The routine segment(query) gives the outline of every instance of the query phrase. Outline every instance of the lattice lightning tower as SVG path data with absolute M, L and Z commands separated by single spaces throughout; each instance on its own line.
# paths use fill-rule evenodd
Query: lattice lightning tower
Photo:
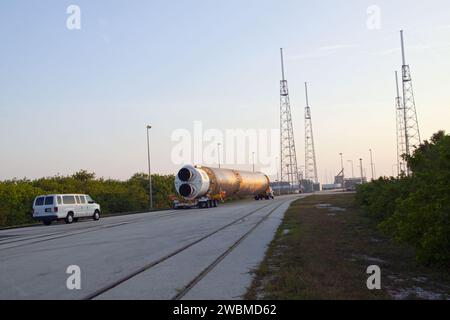
M 292 188 L 299 188 L 299 173 L 297 163 L 295 146 L 293 129 L 288 85 L 287 81 L 285 78 L 284 70 L 283 49 L 280 49 L 281 57 L 282 79 L 280 83 L 280 168 L 281 176 L 279 181 L 290 183 L 292 192 Z
M 315 150 L 311 114 L 309 103 L 308 92 L 308 87 L 306 81 L 305 84 L 306 105 L 305 110 L 305 179 L 318 183 L 318 179 L 317 170 Z
M 403 34 L 403 30 L 400 31 L 401 39 L 402 63 L 402 74 L 403 96 L 404 118 L 405 140 L 405 150 L 407 155 L 411 155 L 414 150 L 414 146 L 419 146 L 421 141 L 418 122 L 416 110 L 414 94 L 411 75 L 410 70 L 410 66 L 406 62 L 404 44 Z M 409 170 L 407 167 L 406 172 L 409 176 Z
M 395 74 L 396 82 L 396 89 L 397 95 L 395 100 L 396 108 L 396 121 L 397 127 L 396 125 L 397 133 L 397 170 L 399 176 L 402 172 L 406 173 L 407 172 L 405 160 L 402 157 L 406 152 L 405 134 L 404 117 L 404 108 L 400 94 L 398 78 L 398 73 L 396 70 Z

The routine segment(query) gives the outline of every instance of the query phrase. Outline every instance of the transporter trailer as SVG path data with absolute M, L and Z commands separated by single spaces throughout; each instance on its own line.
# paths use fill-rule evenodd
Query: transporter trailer
M 259 172 L 252 172 L 220 168 L 214 168 L 203 166 L 187 165 L 180 169 L 175 178 L 175 188 L 178 195 L 171 197 L 173 209 L 202 208 L 209 208 L 216 207 L 228 197 L 239 196 L 251 196 L 256 200 L 268 199 L 273 199 L 274 195 L 270 185 L 270 181 L 267 175 Z

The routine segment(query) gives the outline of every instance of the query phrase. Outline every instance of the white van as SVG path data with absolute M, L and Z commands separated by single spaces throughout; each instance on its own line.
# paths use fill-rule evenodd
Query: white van
M 50 225 L 52 221 L 55 221 L 64 219 L 66 223 L 70 224 L 70 223 L 78 221 L 79 218 L 90 217 L 98 221 L 100 217 L 100 205 L 95 202 L 89 195 L 77 194 L 56 194 L 54 195 L 44 195 L 36 197 L 33 204 L 33 218 L 44 223 L 46 225 Z

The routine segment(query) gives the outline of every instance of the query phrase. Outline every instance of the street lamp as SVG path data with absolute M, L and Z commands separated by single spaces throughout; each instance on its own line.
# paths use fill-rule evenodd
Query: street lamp
M 374 167 L 372 153 L 372 149 L 369 149 L 370 154 L 371 168 L 372 182 L 374 179 Z
M 220 142 L 218 143 L 217 144 L 218 160 L 218 165 L 219 169 L 221 168 L 220 159 L 220 148 L 221 144 Z
M 151 171 L 150 152 L 149 132 L 150 128 L 151 130 L 151 125 L 147 125 L 147 136 L 148 162 L 148 170 L 149 184 L 149 188 L 150 206 L 150 210 L 154 209 L 153 208 L 153 204 L 152 189 Z
M 255 161 L 254 160 L 255 152 L 252 152 L 252 158 L 253 166 L 252 164 L 253 168 L 253 172 L 255 172 Z
M 363 168 L 363 164 L 362 163 L 363 159 L 362 158 L 358 159 L 360 160 L 360 168 L 361 180 L 361 184 L 365 183 L 364 182 Z
M 354 171 L 353 160 L 346 160 L 351 163 L 352 173 L 352 178 L 354 178 Z
M 392 177 L 394 177 L 395 179 L 396 176 L 394 172 L 395 172 L 394 169 L 396 166 L 398 168 L 398 164 L 393 164 L 392 167 Z M 397 168 L 397 172 L 398 173 L 398 170 Z M 397 176 L 399 175 L 397 174 Z
M 398 177 L 397 178 L 400 176 L 401 168 L 400 170 L 400 166 L 399 164 L 395 164 L 394 163 L 393 168 L 396 167 L 397 169 L 397 175 L 395 176 L 393 172 L 393 177 Z
M 277 174 L 277 178 L 278 190 L 279 191 L 278 194 L 281 195 L 281 184 L 279 180 L 279 172 L 278 159 L 280 158 L 276 157 L 275 159 L 276 159 Z
M 344 172 L 343 157 L 343 153 L 339 153 L 341 162 L 341 166 L 342 182 L 342 188 L 345 192 L 345 187 Z

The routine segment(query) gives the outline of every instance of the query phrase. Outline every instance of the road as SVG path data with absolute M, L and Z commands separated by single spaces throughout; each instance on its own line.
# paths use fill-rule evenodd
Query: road
M 261 260 L 290 202 L 303 196 L 280 196 L 271 201 L 244 201 L 222 205 L 217 208 L 204 209 L 174 210 L 105 218 L 98 221 L 85 220 L 69 225 L 61 224 L 5 230 L 0 231 L 0 299 L 203 299 L 240 299 L 253 279 L 250 272 Z M 67 268 L 73 265 L 79 266 L 81 289 L 68 290 L 66 283 L 68 278 Z

